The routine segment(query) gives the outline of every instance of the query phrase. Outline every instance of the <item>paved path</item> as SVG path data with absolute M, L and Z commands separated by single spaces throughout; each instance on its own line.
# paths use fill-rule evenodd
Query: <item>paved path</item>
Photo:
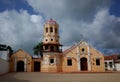
M 0 76 L 0 82 L 120 82 L 120 73 L 46 73 L 32 72 L 29 72 L 25 73 L 10 73 Z

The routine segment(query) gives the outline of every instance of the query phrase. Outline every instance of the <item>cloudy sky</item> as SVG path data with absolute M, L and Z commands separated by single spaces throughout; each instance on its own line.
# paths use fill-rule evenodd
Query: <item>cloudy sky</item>
M 56 20 L 60 27 L 59 29 L 60 31 L 60 38 L 61 42 L 64 46 L 63 48 L 65 49 L 70 46 L 78 42 L 83 38 L 85 40 L 93 46 L 105 54 L 107 54 L 120 53 L 120 5 L 120 0 L 0 0 L 0 43 L 4 44 L 9 45 L 13 48 L 13 50 L 23 49 L 28 52 L 32 54 L 33 50 L 32 50 L 35 45 L 43 39 L 43 26 L 44 22 L 52 17 L 55 21 Z

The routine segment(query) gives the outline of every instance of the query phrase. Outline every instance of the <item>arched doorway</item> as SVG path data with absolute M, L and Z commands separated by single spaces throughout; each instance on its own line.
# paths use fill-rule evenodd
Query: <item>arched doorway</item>
M 18 61 L 17 64 L 17 72 L 24 72 L 24 62 L 22 61 Z
M 81 65 L 81 71 L 87 71 L 88 69 L 87 63 L 87 59 L 86 58 L 82 58 L 80 59 Z

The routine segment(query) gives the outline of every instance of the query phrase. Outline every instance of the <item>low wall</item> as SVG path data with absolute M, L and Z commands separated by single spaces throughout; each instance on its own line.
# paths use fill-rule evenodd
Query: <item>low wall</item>
M 120 63 L 116 63 L 115 65 L 116 67 L 116 71 L 120 71 Z
M 1 59 L 0 60 L 0 75 L 1 75 L 5 73 L 9 72 L 9 62 L 5 60 Z

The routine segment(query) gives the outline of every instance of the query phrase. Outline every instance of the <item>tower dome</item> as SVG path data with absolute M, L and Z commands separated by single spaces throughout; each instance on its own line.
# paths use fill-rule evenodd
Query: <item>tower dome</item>
M 49 24 L 52 25 L 50 24 L 54 25 L 58 25 L 56 21 L 51 18 L 45 22 L 45 24 Z

